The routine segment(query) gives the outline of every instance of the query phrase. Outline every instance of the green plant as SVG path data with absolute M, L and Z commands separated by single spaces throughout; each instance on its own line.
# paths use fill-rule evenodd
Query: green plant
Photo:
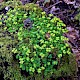
M 19 42 L 15 48 L 13 48 L 12 52 L 16 53 L 16 57 L 19 61 L 20 65 L 20 68 L 23 70 L 27 70 L 25 71 L 30 73 L 28 74 L 35 74 L 35 73 L 47 75 L 48 73 L 52 75 L 56 69 L 61 61 L 61 59 L 62 59 L 64 55 L 68 55 L 72 53 L 71 52 L 69 46 L 66 42 L 67 38 L 63 36 L 63 33 L 68 31 L 67 30 L 65 27 L 65 24 L 58 18 L 57 17 L 51 18 L 52 17 L 52 13 L 51 15 L 50 13 L 48 17 L 45 12 L 40 12 L 39 15 L 35 12 L 37 12 L 37 8 L 34 7 L 33 9 L 29 10 L 29 13 L 25 11 L 27 9 L 21 9 L 25 7 L 23 6 L 24 7 L 17 6 L 19 7 L 12 9 L 14 10 L 9 10 L 6 15 L 6 17 L 2 15 L 1 18 L 4 17 L 5 20 L 4 21 L 6 25 L 8 31 L 12 33 L 17 31 L 17 35 Z M 28 28 L 24 28 L 24 26 L 23 22 L 25 19 L 29 19 L 33 22 L 32 27 L 31 26 L 28 30 Z M 56 65 L 56 68 L 55 67 Z
M 33 76 L 29 76 L 27 77 L 23 75 L 25 74 L 21 74 L 21 69 L 19 67 L 18 60 L 17 62 L 13 56 L 13 53 L 11 52 L 12 48 L 13 45 L 15 48 L 15 44 L 19 43 L 18 42 L 16 37 L 17 37 L 14 33 L 14 39 L 12 40 L 13 33 L 12 35 L 11 33 L 11 35 L 7 33 L 7 32 L 0 28 L 0 65 L 1 63 L 0 70 L 0 75 L 1 77 L 3 73 L 4 74 L 3 79 L 4 77 L 4 80 L 8 79 L 15 80 L 13 79 L 18 80 L 29 80 L 33 77 L 35 77 L 35 80 L 42 80 L 42 76 L 44 75 L 36 74 Z M 56 69 L 53 76 L 53 78 L 55 74 L 56 77 L 64 76 L 65 77 L 69 75 L 74 76 L 73 74 L 76 74 L 76 70 L 74 69 L 76 69 L 75 64 L 76 66 L 75 62 L 76 64 L 75 60 L 72 55 L 65 55 L 65 57 L 63 56 L 61 63 L 57 66 L 59 66 L 57 70 Z M 49 79 L 51 75 L 50 73 L 49 75 L 48 75 L 43 79 L 45 80 Z M 16 49 L 14 53 L 17 53 L 17 51 Z M 65 74 L 62 74 L 62 72 L 67 74 L 63 75 Z M 4 65 L 7 63 L 9 65 Z
M 19 59 L 20 67 L 21 68 L 23 69 L 21 70 L 25 70 L 31 74 L 38 72 L 36 73 L 42 73 L 42 71 L 44 75 L 47 75 L 49 73 L 54 73 L 55 69 L 55 65 L 58 65 L 59 60 L 64 56 L 62 55 L 70 54 L 71 52 L 68 44 L 63 42 L 67 40 L 69 40 L 65 37 L 61 35 L 65 32 L 67 32 L 67 30 L 64 26 L 66 25 L 58 18 L 54 17 L 53 19 L 49 18 L 52 16 L 51 14 L 47 17 L 45 12 L 41 12 L 41 15 L 38 15 L 33 12 L 30 11 L 29 13 L 30 15 L 26 18 L 30 18 L 33 22 L 33 24 L 31 28 L 29 29 L 31 30 L 26 29 L 22 27 L 20 27 L 17 36 L 18 34 L 19 43 L 17 47 L 12 50 L 15 53 L 19 53 L 16 56 L 17 59 Z M 64 30 L 63 28 L 64 27 Z
M 11 8 L 4 17 L 3 13 L 0 17 L 0 18 L 4 18 L 5 19 L 4 22 L 6 24 L 6 28 L 7 28 L 9 32 L 16 32 L 20 27 L 24 26 L 23 21 L 24 20 L 27 18 L 24 11 L 22 11 L 18 8 L 19 9 L 15 9 L 11 10 Z M 1 21 L 0 23 L 2 23 Z
M 15 44 L 19 43 L 18 42 L 16 38 L 16 34 L 12 35 L 10 34 L 6 31 L 5 31 L 3 27 L 1 28 L 0 29 L 0 79 L 3 80 L 9 80 L 7 79 L 12 80 L 25 80 L 26 78 L 27 77 L 23 77 L 21 73 L 21 69 L 19 67 L 18 61 L 15 61 L 15 60 L 12 53 L 12 47 L 14 46 L 15 48 Z
M 6 7 L 10 7 L 8 6 L 13 7 L 14 7 L 22 5 L 20 1 L 18 0 L 14 0 L 10 1 L 10 0 L 6 2 L 4 0 L 0 5 L 0 10 L 1 10 Z
M 8 12 L 7 11 L 6 15 L 2 14 L 0 16 L 0 26 L 3 25 L 3 27 L 6 23 L 6 25 L 5 29 L 8 29 L 9 32 L 14 32 L 18 31 L 19 28 L 24 26 L 23 20 L 24 21 L 26 18 L 27 20 L 27 15 L 29 10 L 32 11 L 33 11 L 37 14 L 40 15 L 38 14 L 42 11 L 41 7 L 40 9 L 38 5 L 37 7 L 37 5 L 32 3 L 22 6 L 20 2 L 18 0 L 17 2 L 13 1 L 9 1 L 5 3 L 2 3 L 2 8 L 1 6 L 0 10 L 5 7 L 8 6 L 9 8 L 9 6 L 13 8 L 10 8 Z M 16 3 L 16 4 L 15 5 L 15 3 Z

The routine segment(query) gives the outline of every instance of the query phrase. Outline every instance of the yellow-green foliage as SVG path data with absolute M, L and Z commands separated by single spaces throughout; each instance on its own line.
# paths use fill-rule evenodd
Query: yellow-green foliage
M 17 0 L 18 1 L 14 1 L 2 2 L 0 5 L 0 10 L 5 7 L 8 6 L 15 7 L 22 4 L 21 3 L 21 2 Z
M 30 11 L 34 11 L 34 9 L 36 9 L 35 12 L 38 16 L 42 11 L 42 10 L 38 5 L 33 3 L 28 3 L 30 4 L 26 4 L 23 6 L 24 5 L 17 6 L 15 7 L 23 9 L 27 11 L 29 10 Z
M 3 2 L 0 7 L 0 10 L 5 7 L 8 6 L 10 6 L 14 8 L 21 8 L 27 11 L 29 11 L 27 10 L 33 11 L 34 8 L 36 8 L 35 12 L 36 10 L 36 14 L 37 12 L 39 14 L 42 10 L 37 4 L 31 3 L 26 4 L 23 6 L 21 2 L 17 0 L 18 1 L 15 0 L 13 1 Z
M 14 40 L 10 39 L 12 38 L 10 37 L 14 35 L 9 36 L 7 33 L 4 32 L 7 32 L 5 31 L 4 30 L 0 28 L 0 44 L 1 48 L 0 49 L 0 64 L 3 64 L 3 67 L 0 66 L 0 73 L 1 75 L 1 71 L 4 75 L 4 80 L 7 80 L 9 78 L 11 80 L 29 80 L 33 77 L 29 76 L 31 77 L 26 77 L 22 75 L 20 71 L 21 71 L 19 67 L 18 61 L 14 60 L 13 55 L 12 51 L 11 53 L 12 48 L 11 46 L 9 51 L 6 47 L 9 45 L 14 45 L 14 47 L 17 42 L 17 39 L 15 35 Z M 58 69 L 54 72 L 55 77 L 66 76 L 74 76 L 76 73 L 76 64 L 75 59 L 73 55 L 68 55 L 70 56 L 64 56 L 62 62 L 62 64 L 60 64 Z M 38 74 L 40 75 L 35 75 L 34 74 L 35 80 L 42 80 L 42 75 Z M 6 61 L 9 65 L 10 66 L 5 66 L 4 64 Z M 51 75 L 49 74 L 50 75 L 46 76 L 44 80 L 46 80 L 50 77 L 47 77 Z M 62 73 L 63 71 L 64 75 Z M 5 33 L 6 34 L 2 34 L 4 33 Z
M 23 10 L 29 11 L 33 11 L 38 15 L 41 15 L 39 14 L 43 11 L 42 10 L 37 4 L 31 3 L 30 3 L 23 5 L 22 4 L 19 0 L 15 0 L 13 1 L 3 2 L 0 7 L 0 11 L 1 10 L 7 6 L 9 6 L 16 9 L 17 8 L 19 8 Z M 34 10 L 35 10 L 36 11 L 34 11 Z
M 15 44 L 17 44 L 17 38 L 15 34 L 12 34 L 13 37 L 14 35 L 14 39 L 12 40 L 11 36 L 8 35 L 8 33 L 5 33 L 6 37 L 4 36 L 3 32 L 6 32 L 2 29 L 4 28 L 0 29 L 0 37 L 1 35 L 0 42 L 0 47 L 1 45 L 0 52 L 1 50 L 0 55 L 0 64 L 3 64 L 3 67 L 0 67 L 0 73 L 2 72 L 4 75 L 4 80 L 8 80 L 6 79 L 10 78 L 10 80 L 31 80 L 31 79 L 34 75 L 35 79 L 36 80 L 42 80 L 42 78 L 43 74 L 40 75 L 40 74 L 35 75 L 35 74 L 32 76 L 26 77 L 21 74 L 18 62 L 15 60 L 14 59 L 12 51 L 11 53 L 12 49 L 12 44 L 14 48 Z M 54 77 L 67 76 L 74 76 L 76 73 L 76 63 L 73 55 L 71 54 L 69 55 L 67 55 L 63 56 L 63 57 L 60 62 L 62 62 L 58 64 L 58 69 L 54 71 Z M 35 13 L 39 15 L 42 10 L 43 9 L 39 8 L 36 4 L 31 3 L 23 6 L 18 4 L 14 2 L 10 3 L 10 1 L 8 5 L 7 3 L 3 5 L 3 7 L 8 6 L 12 6 L 14 8 L 21 8 L 27 11 L 28 10 L 32 11 L 35 10 Z M 49 76 L 45 76 L 44 80 L 46 80 L 50 78 L 51 74 L 47 75 Z M 6 69 L 6 66 L 4 64 L 6 62 L 9 64 Z M 8 51 L 7 46 L 10 45 L 11 45 L 10 49 Z M 59 56 L 61 56 L 60 54 Z M 43 17 L 44 19 L 44 16 Z M 59 27 L 59 24 L 58 25 Z

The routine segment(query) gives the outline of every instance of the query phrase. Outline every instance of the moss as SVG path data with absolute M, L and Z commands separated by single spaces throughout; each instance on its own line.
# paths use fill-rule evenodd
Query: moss
M 21 71 L 19 67 L 18 61 L 15 61 L 13 55 L 11 51 L 12 50 L 12 46 L 13 48 L 17 42 L 17 39 L 15 34 L 14 37 L 14 39 L 11 38 L 12 35 L 13 37 L 13 35 L 7 33 L 9 32 L 5 31 L 1 28 L 0 29 L 0 76 L 2 72 L 4 75 L 4 80 L 10 79 L 11 80 L 26 80 L 23 78 L 26 78 L 21 75 Z
M 32 3 L 25 4 L 24 7 L 21 2 L 18 0 L 13 0 L 15 1 L 2 2 L 0 6 L 0 10 L 2 10 L 4 7 L 9 6 L 15 8 L 21 8 L 27 11 L 29 10 L 31 11 L 35 10 L 33 9 L 36 8 L 35 12 L 38 14 L 41 14 L 39 13 L 43 10 L 36 4 Z
M 69 76 L 73 77 L 71 76 L 76 76 L 77 70 L 77 66 L 75 58 L 76 57 L 72 54 L 68 56 L 67 55 L 63 57 L 62 63 L 60 64 L 58 69 L 54 72 L 55 77 L 59 77 L 63 76 L 64 77 Z
M 50 76 L 56 79 L 60 77 L 71 77 L 71 80 L 75 80 L 73 79 L 75 75 L 76 77 L 77 71 L 77 66 L 75 58 L 76 57 L 72 54 L 68 56 L 67 55 L 63 57 L 62 64 L 59 64 L 59 66 L 57 70 L 54 70 L 54 74 L 52 76 L 50 73 L 45 77 L 44 78 L 44 80 L 46 80 L 50 78 Z M 35 78 L 35 80 L 42 80 L 43 75 L 42 77 L 42 75 L 36 75 Z
M 6 2 L 2 2 L 0 5 L 0 10 L 7 6 L 11 6 L 12 7 L 16 6 L 21 5 L 21 2 L 18 0 L 10 1 L 10 0 Z
M 31 3 L 27 3 L 29 4 L 26 4 L 23 6 L 24 5 L 18 6 L 15 7 L 21 8 L 27 11 L 30 10 L 28 11 L 33 11 L 37 14 L 39 15 L 42 11 L 42 10 L 37 4 Z M 35 11 L 33 10 L 36 9 Z

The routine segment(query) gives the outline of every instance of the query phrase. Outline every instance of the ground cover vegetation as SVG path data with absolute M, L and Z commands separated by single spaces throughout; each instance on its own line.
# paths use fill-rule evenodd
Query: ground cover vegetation
M 11 8 L 5 13 L 7 14 L 3 14 L 1 13 L 0 17 L 0 21 L 1 31 L 7 31 L 10 35 L 12 35 L 14 39 L 13 40 L 10 44 L 14 46 L 9 50 L 7 51 L 11 51 L 6 53 L 5 53 L 6 49 L 5 46 L 3 50 L 1 47 L 1 53 L 3 53 L 4 50 L 4 55 L 6 56 L 6 59 L 2 62 L 0 62 L 1 64 L 5 61 L 10 64 L 8 68 L 4 69 L 1 66 L 1 74 L 5 74 L 4 73 L 8 76 L 5 76 L 3 75 L 4 80 L 8 79 L 10 75 L 4 72 L 6 70 L 12 70 L 11 73 L 12 73 L 16 65 L 17 67 L 15 68 L 18 68 L 17 73 L 19 73 L 20 76 L 19 77 L 15 75 L 16 71 L 13 74 L 12 79 L 16 79 L 17 80 L 19 78 L 22 80 L 28 79 L 27 80 L 35 78 L 35 80 L 49 79 L 52 75 L 53 78 L 56 78 L 62 76 L 72 76 L 76 75 L 76 64 L 75 59 L 71 51 L 70 46 L 67 42 L 70 40 L 62 35 L 68 32 L 67 28 L 66 30 L 66 25 L 60 19 L 56 17 L 52 14 L 45 15 L 47 14 L 40 8 L 35 4 L 31 3 L 24 5 L 20 5 L 20 3 L 17 3 L 17 5 L 9 6 Z M 24 71 L 29 75 L 24 76 L 22 75 L 20 71 Z M 1 41 L 4 41 L 2 42 L 1 43 L 2 45 L 5 44 L 5 40 L 3 38 L 3 36 L 1 36 Z M 11 61 L 7 61 L 7 58 L 9 58 L 7 54 L 9 54 L 9 56 L 11 56 L 9 60 Z M 2 56 L 3 54 L 0 54 L 1 56 L 2 58 L 0 59 L 5 58 Z M 14 60 L 14 58 L 17 62 L 16 64 Z M 8 4 L 7 2 L 6 4 L 2 6 L 4 6 Z M 14 66 L 12 68 L 12 66 L 14 62 Z M 73 60 L 70 59 L 73 57 Z M 1 35 L 3 35 L 2 32 L 1 33 Z M 10 39 L 11 40 L 12 40 L 11 36 Z M 12 61 L 13 63 L 9 62 Z M 6 44 L 8 45 L 7 42 Z M 15 46 L 14 44 L 15 42 Z M 3 66 L 5 66 L 4 64 Z M 7 41 L 7 38 L 6 39 Z

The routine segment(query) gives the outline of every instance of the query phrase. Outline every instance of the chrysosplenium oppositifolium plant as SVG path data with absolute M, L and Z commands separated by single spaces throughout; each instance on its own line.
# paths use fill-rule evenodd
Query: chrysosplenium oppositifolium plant
M 6 24 L 7 30 L 10 32 L 16 32 L 16 30 L 18 30 L 17 34 L 19 42 L 16 47 L 17 48 L 13 48 L 12 52 L 16 53 L 16 57 L 19 61 L 20 65 L 20 68 L 23 70 L 27 70 L 25 71 L 30 73 L 28 74 L 40 73 L 38 74 L 43 73 L 45 74 L 43 75 L 47 75 L 49 72 L 50 74 L 54 73 L 55 69 L 57 68 L 57 66 L 60 62 L 61 58 L 63 58 L 64 55 L 69 55 L 71 52 L 69 46 L 66 42 L 68 39 L 65 37 L 63 35 L 64 32 L 67 32 L 67 28 L 66 30 L 65 25 L 59 18 L 53 17 L 55 18 L 52 18 L 52 14 L 49 14 L 47 17 L 45 12 L 41 12 L 39 15 L 35 13 L 36 9 L 35 7 L 33 11 L 29 11 L 29 13 L 25 12 L 27 11 L 21 10 L 17 8 L 15 11 L 15 9 L 11 10 L 10 9 L 6 15 L 7 17 L 4 21 Z M 24 26 L 25 19 L 26 20 L 30 22 L 27 24 L 32 24 L 30 25 L 26 25 Z M 56 66 L 56 68 L 54 67 Z
M 10 9 L 6 14 L 7 15 L 3 15 L 3 13 L 0 17 L 2 20 L 0 23 L 1 25 L 2 23 L 2 22 L 6 24 L 6 25 L 5 29 L 6 27 L 8 31 L 11 32 L 16 32 L 20 27 L 24 26 L 23 21 L 23 20 L 27 18 L 25 14 L 25 11 L 20 10 L 20 8 L 16 9 L 12 9 L 14 10 Z M 4 20 L 3 21 L 3 19 L 4 19 Z

